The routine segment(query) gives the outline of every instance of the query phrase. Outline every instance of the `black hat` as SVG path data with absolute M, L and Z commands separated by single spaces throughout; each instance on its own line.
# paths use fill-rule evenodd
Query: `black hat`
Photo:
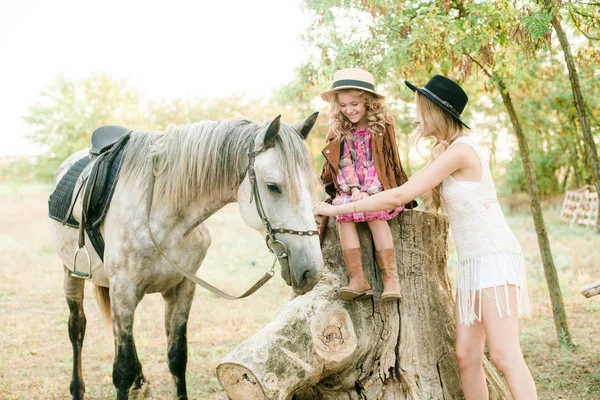
M 469 129 L 471 128 L 460 119 L 461 114 L 465 107 L 468 101 L 468 96 L 458 84 L 450 79 L 440 75 L 435 75 L 423 88 L 419 88 L 405 80 L 405 84 L 413 91 L 417 91 L 426 97 L 452 116 L 456 120 Z

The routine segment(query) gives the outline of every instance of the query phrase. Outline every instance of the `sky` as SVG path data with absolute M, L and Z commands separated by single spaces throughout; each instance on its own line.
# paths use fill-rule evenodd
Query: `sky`
M 165 1 L 143 0 L 0 0 L 0 117 L 3 127 L 0 134 L 0 157 L 35 152 L 35 147 L 22 137 L 32 129 L 21 119 L 39 99 L 39 94 L 60 76 L 69 79 L 85 79 L 96 73 L 104 73 L 116 79 L 124 79 L 150 100 L 190 97 L 223 97 L 233 94 L 243 94 L 254 98 L 268 96 L 272 90 L 291 81 L 295 69 L 307 55 L 300 38 L 309 25 L 308 17 L 302 13 L 298 0 L 173 0 Z

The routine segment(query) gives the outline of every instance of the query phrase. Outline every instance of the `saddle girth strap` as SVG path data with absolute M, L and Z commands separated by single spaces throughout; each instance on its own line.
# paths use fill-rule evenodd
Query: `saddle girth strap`
M 92 190 L 84 191 L 84 195 L 82 201 L 82 212 L 79 230 L 79 248 L 85 247 L 85 237 L 84 232 L 87 233 L 95 250 L 102 262 L 104 261 L 104 242 L 98 228 L 91 227 L 88 221 L 88 211 L 90 204 L 91 194 Z M 89 183 L 93 188 L 97 176 L 95 172 L 100 164 L 100 158 L 94 165 L 90 174 L 93 181 Z M 83 187 L 89 182 L 84 182 Z M 105 153 L 99 156 L 103 157 Z

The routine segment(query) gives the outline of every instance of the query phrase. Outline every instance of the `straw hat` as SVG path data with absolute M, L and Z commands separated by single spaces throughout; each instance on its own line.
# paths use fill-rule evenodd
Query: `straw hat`
M 372 74 L 364 70 L 355 68 L 350 68 L 337 71 L 334 75 L 333 80 L 332 89 L 322 93 L 321 98 L 326 101 L 329 102 L 333 101 L 335 97 L 335 91 L 343 89 L 357 89 L 369 92 L 373 94 L 378 98 L 384 98 L 384 96 L 377 93 L 375 90 L 374 78 Z
M 435 75 L 422 89 L 407 81 L 404 83 L 412 90 L 418 92 L 426 97 L 449 114 L 456 120 L 469 129 L 471 128 L 461 120 L 461 115 L 468 101 L 468 96 L 458 84 L 450 79 L 440 75 Z

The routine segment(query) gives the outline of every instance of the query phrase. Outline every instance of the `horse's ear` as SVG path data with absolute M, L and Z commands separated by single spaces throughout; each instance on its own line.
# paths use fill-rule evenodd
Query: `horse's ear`
M 297 123 L 293 125 L 297 132 L 301 135 L 303 139 L 307 139 L 306 138 L 314 125 L 317 119 L 319 112 L 314 112 L 314 113 L 304 120 Z
M 278 134 L 280 129 L 280 122 L 281 114 L 271 121 L 266 131 L 263 141 L 262 146 L 266 149 L 274 146 L 275 142 L 275 138 Z

